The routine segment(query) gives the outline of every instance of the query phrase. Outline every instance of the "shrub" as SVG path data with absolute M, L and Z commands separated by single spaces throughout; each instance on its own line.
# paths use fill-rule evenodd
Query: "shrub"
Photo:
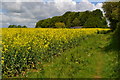
M 65 28 L 65 24 L 62 22 L 56 22 L 55 25 L 56 28 Z

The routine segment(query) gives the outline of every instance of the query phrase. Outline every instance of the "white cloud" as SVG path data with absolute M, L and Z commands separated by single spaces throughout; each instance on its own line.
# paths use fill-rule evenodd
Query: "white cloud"
M 3 0 L 0 2 L 44 2 L 44 0 Z
M 80 2 L 91 3 L 87 0 L 83 0 Z
M 53 16 L 57 16 L 61 15 L 67 11 L 79 11 L 92 10 L 99 9 L 97 8 L 101 9 L 102 3 L 97 3 L 99 4 L 95 5 L 91 3 L 87 0 L 82 0 L 82 2 L 78 3 L 74 2 L 76 1 L 70 0 L 55 0 L 52 2 L 44 3 L 46 2 L 41 2 L 42 1 L 44 0 L 39 0 L 40 2 L 22 2 L 24 0 L 15 0 L 18 2 L 3 2 L 2 4 L 3 14 L 1 14 L 2 18 L 3 27 L 7 27 L 9 24 L 24 25 L 28 26 L 29 27 L 34 27 L 36 22 L 39 20 L 48 18 Z
M 96 3 L 96 8 L 101 9 L 103 5 L 103 3 L 98 3 L 97 5 Z
M 55 4 L 55 5 L 58 9 L 58 10 L 62 11 L 71 10 L 75 10 L 76 6 L 76 2 L 72 0 L 54 0 Z

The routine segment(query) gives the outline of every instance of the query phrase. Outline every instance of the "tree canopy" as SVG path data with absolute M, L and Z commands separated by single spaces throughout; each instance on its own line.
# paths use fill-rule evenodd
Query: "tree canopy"
M 110 21 L 110 26 L 113 32 L 114 31 L 113 38 L 112 41 L 111 41 L 112 45 L 115 45 L 114 47 L 117 49 L 118 48 L 118 49 L 120 49 L 120 1 L 119 2 L 106 2 L 104 3 L 103 8 L 106 14 L 105 14 L 108 19 Z M 117 47 L 117 48 L 116 47 Z
M 67 12 L 61 16 L 54 16 L 54 17 L 42 20 L 41 20 L 37 22 L 35 27 L 38 28 L 57 28 L 56 23 L 59 23 L 61 25 L 60 23 L 64 24 L 65 25 L 64 28 L 68 28 L 76 26 L 80 26 L 91 27 L 95 28 L 93 27 L 107 27 L 107 25 L 105 17 L 103 15 L 101 10 L 97 9 L 93 11 L 78 12 L 71 12 L 69 11 Z M 61 26 L 61 28 L 63 28 L 63 26 Z M 58 27 L 60 28 L 60 26 Z
M 27 26 L 23 25 L 25 26 L 17 25 L 9 25 L 8 28 L 27 28 Z
M 118 21 L 118 17 L 119 11 L 118 13 L 119 7 L 119 2 L 104 2 L 103 7 L 104 12 L 105 10 L 105 14 L 108 19 L 110 22 L 110 26 L 112 30 L 115 30 L 118 22 L 120 21 Z

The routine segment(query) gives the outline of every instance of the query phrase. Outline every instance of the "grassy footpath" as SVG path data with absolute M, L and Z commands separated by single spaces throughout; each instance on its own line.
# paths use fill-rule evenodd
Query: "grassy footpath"
M 57 56 L 56 58 L 53 58 L 53 61 L 49 63 L 42 63 L 38 64 L 40 67 L 40 69 L 34 69 L 28 70 L 25 74 L 25 72 L 21 75 L 19 77 L 37 78 L 114 78 L 115 76 L 114 68 L 117 64 L 117 60 L 116 53 L 118 52 L 112 51 L 106 51 L 105 48 L 110 42 L 110 34 L 96 34 L 98 35 L 94 35 L 87 39 L 83 41 L 82 41 L 80 45 L 74 48 L 67 50 L 63 53 L 62 52 L 61 56 Z

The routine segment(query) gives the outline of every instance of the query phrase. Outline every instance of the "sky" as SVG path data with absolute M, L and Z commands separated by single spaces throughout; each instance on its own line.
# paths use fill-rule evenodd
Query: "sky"
M 97 9 L 101 9 L 102 11 L 102 3 L 99 3 L 105 1 L 103 0 L 4 0 L 3 2 L 2 0 L 2 5 L 0 11 L 0 27 L 8 27 L 10 25 L 26 25 L 26 26 L 31 28 L 35 27 L 36 22 L 38 22 L 40 20 L 53 17 L 54 16 L 58 16 L 62 15 L 66 12 L 69 11 L 80 11 L 80 12 L 88 10 L 91 11 Z M 93 2 L 98 2 L 95 4 L 91 2 Z
M 103 2 L 107 0 L 105 0 L 87 0 L 90 2 Z M 83 1 L 81 0 L 73 0 L 77 2 Z

